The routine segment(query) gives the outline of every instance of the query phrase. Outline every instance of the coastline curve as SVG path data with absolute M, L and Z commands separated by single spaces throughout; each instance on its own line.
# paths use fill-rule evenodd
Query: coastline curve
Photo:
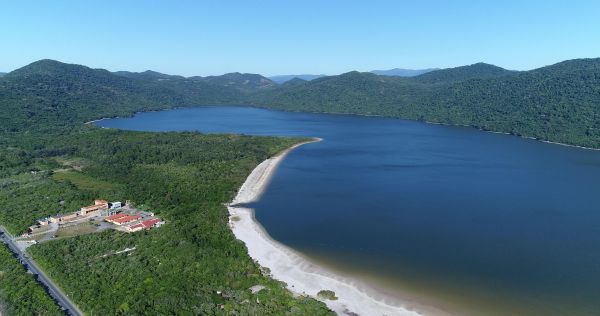
M 376 291 L 358 280 L 340 275 L 311 261 L 296 251 L 274 240 L 256 219 L 254 209 L 238 205 L 258 201 L 265 190 L 278 166 L 291 151 L 305 144 L 321 141 L 320 137 L 313 140 L 299 143 L 273 157 L 269 158 L 258 165 L 252 172 L 240 188 L 234 200 L 228 205 L 229 217 L 229 225 L 237 239 L 245 243 L 249 254 L 260 265 L 269 269 L 273 278 L 286 283 L 288 289 L 297 295 L 307 295 L 325 302 L 329 308 L 339 315 L 355 315 L 381 315 L 422 316 L 424 308 L 427 315 L 447 315 L 447 314 L 429 307 L 421 308 L 409 301 L 390 297 Z M 316 294 L 322 290 L 332 290 L 339 299 L 335 300 L 320 299 Z

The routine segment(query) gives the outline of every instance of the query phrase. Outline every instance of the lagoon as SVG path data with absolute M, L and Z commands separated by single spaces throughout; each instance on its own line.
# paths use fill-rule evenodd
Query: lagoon
M 138 114 L 133 117 L 104 120 L 95 123 L 104 127 L 151 131 L 171 131 L 194 130 L 206 133 L 239 133 L 253 135 L 323 137 L 323 142 L 307 144 L 290 153 L 279 167 L 261 200 L 253 205 L 257 219 L 274 239 L 342 273 L 358 277 L 391 295 L 402 295 L 424 304 L 432 304 L 457 315 L 595 315 L 600 308 L 600 152 L 539 142 L 507 135 L 488 133 L 469 128 L 445 126 L 386 118 L 285 112 L 245 107 L 200 107 Z

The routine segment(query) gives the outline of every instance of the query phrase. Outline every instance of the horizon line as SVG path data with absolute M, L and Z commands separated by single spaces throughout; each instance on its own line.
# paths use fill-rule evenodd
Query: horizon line
M 169 73 L 151 69 L 141 70 L 143 71 L 125 70 L 111 70 L 107 68 L 93 66 L 75 62 L 67 62 L 56 59 L 48 58 L 44 58 L 33 61 L 10 71 L 0 70 L 0 73 L 8 74 L 14 71 L 43 60 L 50 60 L 66 64 L 84 66 L 93 69 L 105 70 L 112 73 L 121 72 L 142 73 L 150 71 L 172 76 L 180 76 L 185 78 L 196 77 L 223 76 L 222 75 L 234 73 L 249 74 L 256 74 L 268 78 L 280 76 L 298 76 L 307 75 L 330 76 L 335 76 L 352 72 L 371 73 L 374 71 L 386 71 L 398 69 L 411 71 L 430 70 L 434 71 L 469 66 L 481 63 L 498 67 L 511 71 L 529 71 L 542 68 L 563 62 L 572 60 L 595 59 L 600 58 L 600 57 L 580 57 L 576 58 L 566 59 L 538 67 L 526 69 L 510 69 L 491 63 L 480 61 L 468 64 L 448 67 L 435 67 L 413 68 L 408 68 L 396 67 L 384 69 L 375 69 L 364 71 L 355 69 L 335 74 L 326 74 L 322 73 L 318 74 L 314 73 L 304 72 L 285 74 L 276 74 L 266 75 L 259 72 L 242 72 L 240 71 L 226 72 L 219 74 L 197 75 L 185 76 L 185 75 Z

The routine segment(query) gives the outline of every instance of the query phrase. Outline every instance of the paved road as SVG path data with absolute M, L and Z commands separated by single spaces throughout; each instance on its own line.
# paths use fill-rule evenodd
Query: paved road
M 26 268 L 37 276 L 38 281 L 45 285 L 49 293 L 53 298 L 65 311 L 68 315 L 79 316 L 84 315 L 57 286 L 51 281 L 35 263 L 32 259 L 31 259 L 16 246 L 12 240 L 11 237 L 4 228 L 0 226 L 0 239 L 6 244 L 13 253 L 15 253 L 20 261 Z

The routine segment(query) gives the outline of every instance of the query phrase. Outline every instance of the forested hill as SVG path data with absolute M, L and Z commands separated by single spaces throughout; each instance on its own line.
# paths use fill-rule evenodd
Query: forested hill
M 379 75 L 389 76 L 410 77 L 417 76 L 433 71 L 439 70 L 439 68 L 417 69 L 409 69 L 393 68 L 395 69 L 383 70 L 373 70 L 369 72 Z
M 370 73 L 351 72 L 336 76 L 329 76 L 307 81 L 298 80 L 285 84 L 278 84 L 262 75 L 234 73 L 218 76 L 185 78 L 148 71 L 142 73 L 120 72 L 116 73 L 48 60 L 39 61 L 12 72 L 0 79 L 0 119 L 4 122 L 0 129 L 6 131 L 14 131 L 58 125 L 68 125 L 106 116 L 129 115 L 136 111 L 152 110 L 184 106 L 234 104 L 303 111 L 378 115 L 462 125 L 588 147 L 600 147 L 600 59 L 577 59 L 529 71 L 512 71 L 484 63 L 433 71 L 414 77 L 399 77 L 381 76 Z
M 169 75 L 154 71 L 149 70 L 142 72 L 138 72 L 120 71 L 114 72 L 114 74 L 125 77 L 134 79 L 138 79 L 152 81 L 158 81 L 176 79 L 184 79 L 184 77 L 175 75 Z
M 236 104 L 242 101 L 241 92 L 234 88 L 173 76 L 173 80 L 150 80 L 158 74 L 146 72 L 142 75 L 118 75 L 102 69 L 92 69 L 84 66 L 67 64 L 51 60 L 41 60 L 7 74 L 0 79 L 0 131 L 13 132 L 28 130 L 41 130 L 58 127 L 70 127 L 86 121 L 107 116 L 129 115 L 134 112 L 204 104 Z
M 432 71 L 418 76 L 417 81 L 425 83 L 433 83 L 461 81 L 471 79 L 481 79 L 498 77 L 506 75 L 513 74 L 514 72 L 492 65 L 484 63 L 476 63 L 476 64 Z
M 225 205 L 232 200 L 244 180 L 259 163 L 303 139 L 230 135 L 202 135 L 196 132 L 178 133 L 157 133 L 102 129 L 83 122 L 105 116 L 128 115 L 138 111 L 204 104 L 238 104 L 247 98 L 247 88 L 151 72 L 117 73 L 49 60 L 43 60 L 17 70 L 0 79 L 0 224 L 16 235 L 23 232 L 38 219 L 61 213 L 70 213 L 98 198 L 114 201 L 132 200 L 139 206 L 150 209 L 167 222 L 162 228 L 130 234 L 109 229 L 90 233 L 91 222 L 82 221 L 58 228 L 55 235 L 28 248 L 27 253 L 86 315 L 331 315 L 325 304 L 307 296 L 294 296 L 283 283 L 275 280 L 248 255 L 245 245 L 233 235 Z M 0 246 L 0 301 L 4 311 L 10 315 L 60 315 L 61 311 L 34 278 L 4 246 Z M 250 290 L 254 285 L 263 288 L 256 292 Z M 120 255 L 122 249 L 131 249 L 126 254 Z
M 515 72 L 489 65 L 481 64 L 435 71 L 411 78 L 387 77 L 355 72 L 317 79 L 306 83 L 272 91 L 258 93 L 253 100 L 255 105 L 298 111 L 309 111 L 379 115 L 452 124 L 465 125 L 496 131 L 570 144 L 591 147 L 600 147 L 600 59 L 577 59 L 529 71 Z
M 274 87 L 277 85 L 274 81 L 258 74 L 240 73 L 229 73 L 219 76 L 209 76 L 205 77 L 197 76 L 186 78 L 182 76 L 169 75 L 149 70 L 137 73 L 136 72 L 120 71 L 112 73 L 120 76 L 129 78 L 155 82 L 162 81 L 174 81 L 181 84 L 186 82 L 191 83 L 208 83 L 214 85 L 213 88 L 224 87 L 229 87 L 244 91 L 256 89 L 262 89 Z

